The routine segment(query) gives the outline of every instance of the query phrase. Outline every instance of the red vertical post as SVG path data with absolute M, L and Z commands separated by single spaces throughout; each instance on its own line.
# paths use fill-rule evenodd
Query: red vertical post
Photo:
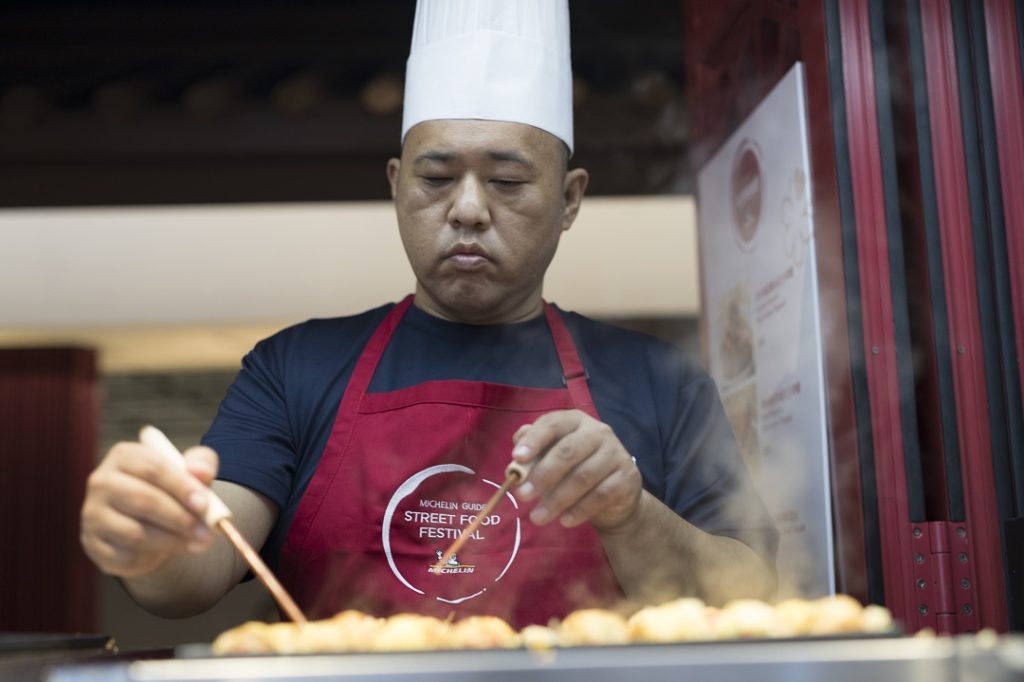
M 1013 0 L 984 0 L 986 32 L 996 130 L 1001 185 L 1012 296 L 1016 350 L 1022 392 L 1024 392 L 1024 194 L 1021 190 L 1021 184 L 1024 179 L 1024 80 L 1022 76 L 1019 52 L 1022 48 L 1018 32 Z
M 866 542 L 866 514 L 860 457 L 863 445 L 859 442 L 855 409 L 846 294 L 846 274 L 844 262 L 838 188 L 836 181 L 836 151 L 834 139 L 834 117 L 831 104 L 824 2 L 805 1 L 800 3 L 800 49 L 806 72 L 809 148 L 813 176 L 811 188 L 815 215 L 815 239 L 819 293 L 822 309 L 830 312 L 822 328 L 825 356 L 831 485 L 836 551 L 837 590 L 855 597 L 866 604 L 869 600 L 868 553 Z
M 79 547 L 79 515 L 86 477 L 95 464 L 98 418 L 95 353 L 79 349 L 7 350 L 0 350 L 0 544 L 0 630 L 68 632 L 87 632 L 95 629 L 95 571 Z
M 975 257 L 964 151 L 964 145 L 977 143 L 963 138 L 951 10 L 949 2 L 922 2 L 920 6 L 937 202 L 950 337 L 957 424 L 960 442 L 961 466 L 968 528 L 973 551 L 968 555 L 975 577 L 977 604 L 961 604 L 961 609 L 979 612 L 981 626 L 1005 629 L 1007 620 L 1000 534 L 1001 525 L 996 504 L 994 472 L 992 468 L 989 412 L 976 282 Z
M 866 368 L 874 449 L 885 596 L 887 607 L 913 631 L 920 627 L 920 617 L 913 591 L 914 571 L 904 454 L 889 262 L 889 253 L 879 143 L 877 111 L 868 0 L 850 0 L 840 4 L 840 24 L 845 97 L 861 291 L 864 344 L 867 351 Z

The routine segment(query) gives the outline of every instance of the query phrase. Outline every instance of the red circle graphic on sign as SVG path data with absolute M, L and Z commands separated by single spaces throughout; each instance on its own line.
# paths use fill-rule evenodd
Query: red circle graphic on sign
M 735 230 L 741 247 L 747 250 L 751 249 L 756 236 L 762 214 L 765 194 L 764 189 L 764 177 L 761 156 L 756 144 L 750 140 L 745 140 L 740 146 L 734 159 L 731 180 L 731 197 Z

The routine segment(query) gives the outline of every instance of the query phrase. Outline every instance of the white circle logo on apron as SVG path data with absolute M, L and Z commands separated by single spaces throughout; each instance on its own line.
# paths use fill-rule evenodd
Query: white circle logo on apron
M 511 493 L 505 493 L 510 504 L 502 503 L 482 521 L 481 525 L 467 540 L 459 552 L 442 567 L 436 566 L 443 553 L 473 520 L 501 483 L 478 477 L 474 470 L 459 464 L 443 464 L 427 468 L 409 477 L 398 487 L 387 505 L 382 522 L 382 546 L 389 568 L 401 583 L 414 592 L 449 604 L 458 604 L 483 594 L 489 585 L 500 580 L 509 570 L 519 550 L 521 530 L 517 501 Z

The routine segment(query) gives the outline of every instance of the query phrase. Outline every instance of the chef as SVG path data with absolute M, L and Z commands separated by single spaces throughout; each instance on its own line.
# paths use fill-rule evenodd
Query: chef
M 520 626 L 563 616 L 574 608 L 629 600 L 653 602 L 688 593 L 716 603 L 737 596 L 767 597 L 773 588 L 776 533 L 750 481 L 709 377 L 670 345 L 559 309 L 541 297 L 545 272 L 581 207 L 589 174 L 569 165 L 573 144 L 567 0 L 419 0 L 407 70 L 401 156 L 386 163 L 399 231 L 417 284 L 409 298 L 348 317 L 307 321 L 261 342 L 248 354 L 202 445 L 187 451 L 185 473 L 139 443 L 118 443 L 90 477 L 82 515 L 82 546 L 102 571 L 122 578 L 132 597 L 154 613 L 177 617 L 206 610 L 245 576 L 247 567 L 224 540 L 216 541 L 200 522 L 208 484 L 229 504 L 241 531 L 261 552 L 311 618 L 354 606 L 383 616 L 404 610 L 437 615 L 494 614 Z M 489 514 L 459 552 L 442 566 L 436 561 L 495 491 L 512 459 L 532 467 L 528 477 Z M 622 257 L 639 258 L 657 244 L 637 244 L 623 225 Z

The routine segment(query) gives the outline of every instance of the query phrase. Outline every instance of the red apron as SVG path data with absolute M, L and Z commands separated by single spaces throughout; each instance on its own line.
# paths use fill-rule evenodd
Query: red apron
M 442 553 L 499 487 L 510 458 L 514 431 L 551 411 L 576 408 L 598 418 L 575 345 L 559 314 L 545 302 L 545 312 L 566 381 L 566 389 L 539 389 L 469 381 L 431 381 L 387 393 L 366 393 L 374 373 L 392 334 L 413 301 L 410 295 L 390 312 L 371 337 L 352 374 L 321 460 L 297 509 L 279 560 L 282 580 L 308 616 L 323 619 L 345 608 L 356 608 L 382 616 L 407 611 L 439 616 L 482 614 L 501 616 L 517 627 L 561 617 L 577 607 L 611 604 L 623 595 L 594 529 L 588 524 L 566 530 L 556 521 L 542 528 L 528 520 L 530 507 L 509 493 L 451 561 L 442 569 L 433 568 Z

